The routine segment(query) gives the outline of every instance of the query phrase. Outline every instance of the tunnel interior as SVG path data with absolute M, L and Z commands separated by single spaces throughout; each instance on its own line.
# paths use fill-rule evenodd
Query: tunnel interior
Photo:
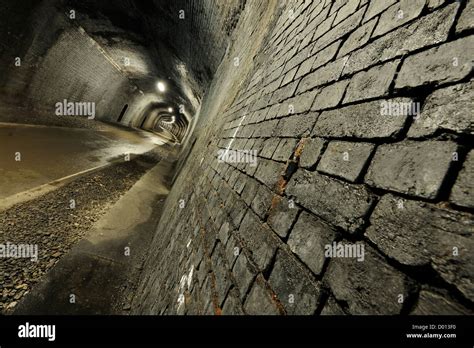
M 228 45 L 229 38 L 242 5 L 237 0 L 222 4 L 217 1 L 196 2 L 182 1 L 106 1 L 58 0 L 54 1 L 29 1 L 18 3 L 8 1 L 2 4 L 2 13 L 16 14 L 2 17 L 2 56 L 7 61 L 17 61 L 20 69 L 11 69 L 9 64 L 1 70 L 3 78 L 0 86 L 4 103 L 49 111 L 54 100 L 67 100 L 72 102 L 86 100 L 96 103 L 96 116 L 99 121 L 117 122 L 127 126 L 165 134 L 169 140 L 179 144 L 183 142 L 188 130 L 195 120 L 197 110 Z M 120 113 L 123 104 L 129 105 L 126 114 Z
M 474 151 L 473 104 L 474 2 L 469 0 L 3 0 L 0 5 L 0 243 L 37 247 L 39 260 L 7 257 L 0 259 L 0 312 L 8 314 L 236 315 L 472 315 L 474 311 Z

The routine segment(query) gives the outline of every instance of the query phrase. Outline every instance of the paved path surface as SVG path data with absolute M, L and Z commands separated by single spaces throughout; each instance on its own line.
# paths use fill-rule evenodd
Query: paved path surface
M 152 149 L 157 145 L 164 145 L 164 140 L 153 134 L 145 132 L 107 125 L 105 130 L 100 131 L 88 129 L 0 123 L 0 199 L 28 190 L 61 178 L 104 165 L 112 160 L 128 154 L 142 154 Z

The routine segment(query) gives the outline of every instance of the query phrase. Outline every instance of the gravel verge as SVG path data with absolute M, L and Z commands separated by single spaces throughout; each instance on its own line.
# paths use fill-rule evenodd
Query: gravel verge
M 135 160 L 116 164 L 94 173 L 82 177 L 54 191 L 33 200 L 16 205 L 9 209 L 0 213 L 0 245 L 15 244 L 32 244 L 38 246 L 38 258 L 36 262 L 28 258 L 20 258 L 4 257 L 0 258 L 0 312 L 4 314 L 13 309 L 21 299 L 63 255 L 69 251 L 75 243 L 79 241 L 102 215 L 157 161 L 156 156 L 141 156 Z

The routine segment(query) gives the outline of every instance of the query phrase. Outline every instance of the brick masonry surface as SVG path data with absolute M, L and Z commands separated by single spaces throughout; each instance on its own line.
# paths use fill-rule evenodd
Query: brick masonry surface
M 399 1 L 337 0 L 283 1 L 273 8 L 269 2 L 247 2 L 233 36 L 233 43 L 216 74 L 201 109 L 208 122 L 196 126 L 196 142 L 168 197 L 135 298 L 135 313 L 158 314 L 325 314 L 473 314 L 474 305 L 473 145 L 472 59 L 474 55 L 473 14 L 474 1 L 427 0 Z M 256 163 L 218 162 L 217 152 L 225 149 L 257 154 Z M 332 257 L 325 252 L 327 246 L 336 245 L 363 251 L 363 257 Z
M 95 117 L 100 120 L 115 121 L 120 114 L 123 105 L 134 98 L 134 87 L 124 73 L 110 63 L 110 59 L 96 41 L 79 26 L 56 8 L 53 1 L 30 4 L 26 1 L 22 5 L 9 2 L 2 3 L 0 9 L 3 16 L 0 28 L 0 40 L 8 45 L 0 49 L 0 55 L 8 64 L 0 68 L 0 75 L 5 77 L 0 83 L 0 92 L 3 102 L 44 111 L 55 117 L 55 104 L 66 99 L 72 102 L 95 102 Z M 12 14 L 6 18 L 8 13 L 16 13 L 18 18 L 24 18 L 29 11 L 32 11 L 29 18 L 31 28 L 23 22 L 16 23 Z M 21 58 L 21 63 L 18 67 L 14 64 L 16 57 Z M 8 122 L 12 115 L 1 115 Z M 30 44 L 21 45 L 22 40 Z

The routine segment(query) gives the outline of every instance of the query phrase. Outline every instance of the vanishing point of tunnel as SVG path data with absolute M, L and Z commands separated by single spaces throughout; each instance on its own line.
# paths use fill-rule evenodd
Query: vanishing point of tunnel
M 0 4 L 0 306 L 1 314 L 238 315 L 472 315 L 474 311 L 474 121 L 473 112 L 474 0 L 147 0 L 3 0 Z

